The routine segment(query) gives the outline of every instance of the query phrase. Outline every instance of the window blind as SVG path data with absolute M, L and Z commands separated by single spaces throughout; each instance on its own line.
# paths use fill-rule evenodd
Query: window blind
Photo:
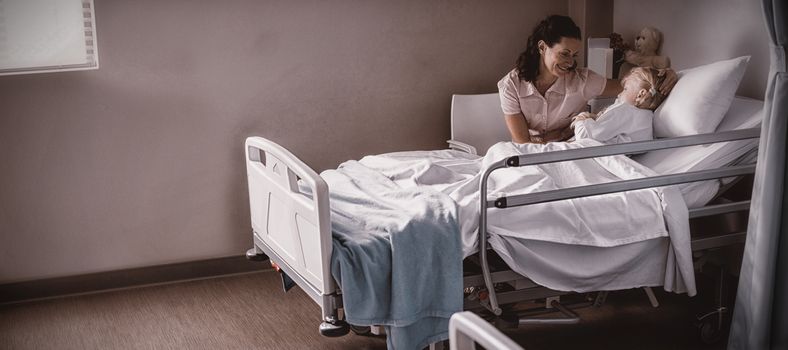
M 96 38 L 94 5 L 92 0 L 0 0 L 0 75 L 93 69 L 97 69 L 99 64 Z

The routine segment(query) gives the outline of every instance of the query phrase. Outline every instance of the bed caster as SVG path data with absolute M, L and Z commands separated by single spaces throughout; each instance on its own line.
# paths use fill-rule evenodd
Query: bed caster
M 696 324 L 699 329 L 699 335 L 702 342 L 706 344 L 714 344 L 721 340 L 724 332 L 723 326 L 724 320 L 724 313 L 727 311 L 725 307 L 722 307 L 717 310 L 708 313 L 699 317 Z
M 701 341 L 706 344 L 713 344 L 718 342 L 723 338 L 729 327 L 729 317 L 727 317 L 728 309 L 725 305 L 727 300 L 727 287 L 726 282 L 727 271 L 724 266 L 719 266 L 719 274 L 716 283 L 717 293 L 715 296 L 715 306 L 711 311 L 697 317 L 696 325 L 699 329 L 699 333 Z
M 368 336 L 368 335 L 372 334 L 372 330 L 370 326 L 358 326 L 350 324 L 350 329 L 354 334 L 362 336 Z
M 246 251 L 246 258 L 251 261 L 257 261 L 255 262 L 265 261 L 269 259 L 268 256 L 262 253 L 258 253 L 255 248 L 252 248 Z
M 319 329 L 321 335 L 328 337 L 338 337 L 346 335 L 349 333 L 351 327 L 348 323 L 342 320 L 338 320 L 333 317 L 327 317 L 325 321 L 320 324 Z

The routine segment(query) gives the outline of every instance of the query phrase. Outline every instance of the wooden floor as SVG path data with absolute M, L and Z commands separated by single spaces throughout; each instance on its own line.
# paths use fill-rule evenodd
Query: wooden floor
M 263 272 L 95 294 L 13 304 L 0 306 L 0 349 L 310 349 L 385 349 L 385 339 L 378 337 L 364 337 L 351 334 L 340 338 L 325 338 L 318 335 L 320 309 L 297 287 L 286 294 L 282 292 L 278 274 L 269 270 Z M 576 325 L 526 326 L 505 332 L 528 349 L 724 349 L 725 341 L 707 347 L 698 340 L 697 329 L 692 325 L 694 314 L 704 310 L 706 300 L 656 291 L 662 306 L 653 309 L 641 289 L 611 293 L 605 305 L 600 308 L 579 309 L 583 321 Z

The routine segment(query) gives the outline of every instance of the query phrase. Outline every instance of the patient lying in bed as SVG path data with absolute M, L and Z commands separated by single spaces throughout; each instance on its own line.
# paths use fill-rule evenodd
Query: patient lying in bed
M 649 140 L 653 138 L 652 121 L 655 110 L 665 97 L 659 92 L 663 77 L 659 77 L 656 69 L 644 67 L 640 67 L 632 70 L 622 81 L 624 89 L 613 104 L 597 115 L 586 112 L 581 113 L 574 117 L 571 126 L 574 130 L 575 139 L 592 139 L 607 144 L 622 143 Z

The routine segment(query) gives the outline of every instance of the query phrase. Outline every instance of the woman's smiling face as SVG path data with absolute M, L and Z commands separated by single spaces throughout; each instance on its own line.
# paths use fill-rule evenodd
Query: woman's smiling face
M 546 68 L 549 73 L 558 77 L 565 75 L 574 69 L 576 60 L 578 53 L 581 48 L 581 44 L 580 40 L 572 38 L 562 37 L 560 41 L 556 43 L 551 47 L 543 41 L 539 43 L 542 56 L 542 63 L 545 65 L 541 68 Z

